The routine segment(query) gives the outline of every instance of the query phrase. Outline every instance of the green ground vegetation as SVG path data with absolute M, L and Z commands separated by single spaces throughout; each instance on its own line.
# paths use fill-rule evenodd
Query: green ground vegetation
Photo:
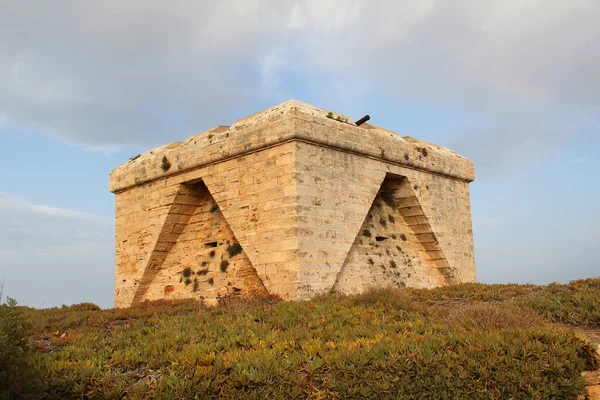
M 599 368 L 595 345 L 572 329 L 557 328 L 553 323 L 569 324 L 590 329 L 600 328 L 600 279 L 587 279 L 564 285 L 553 284 L 548 286 L 467 284 L 430 290 L 376 290 L 355 296 L 324 295 L 305 302 L 289 302 L 266 299 L 223 298 L 218 306 L 207 308 L 196 301 L 146 302 L 127 309 L 101 309 L 89 303 L 40 310 L 11 304 L 0 305 L 0 396 L 11 398 L 51 399 L 238 398 L 250 399 L 281 398 L 343 399 L 350 398 L 450 399 L 521 399 L 576 398 L 585 388 L 580 372 Z

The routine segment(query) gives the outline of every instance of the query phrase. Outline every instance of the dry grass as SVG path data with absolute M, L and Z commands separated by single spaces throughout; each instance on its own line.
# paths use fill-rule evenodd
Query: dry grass
M 473 303 L 459 305 L 450 309 L 446 317 L 443 319 L 444 323 L 450 327 L 461 328 L 469 330 L 491 330 L 514 329 L 530 329 L 544 327 L 548 322 L 540 315 L 533 310 L 520 307 L 510 304 L 486 303 Z
M 365 398 L 516 399 L 576 398 L 583 390 L 582 371 L 599 367 L 591 344 L 573 332 L 550 328 L 546 321 L 558 321 L 568 314 L 579 326 L 595 324 L 593 306 L 600 295 L 596 279 L 555 286 L 469 284 L 432 290 L 396 289 L 371 290 L 355 296 L 323 295 L 306 302 L 285 302 L 275 298 L 258 299 L 222 298 L 217 306 L 209 308 L 195 301 L 168 301 L 146 302 L 127 309 L 101 310 L 91 303 L 41 310 L 13 306 L 20 320 L 30 324 L 27 373 L 41 377 L 38 386 L 31 385 L 31 392 L 20 391 L 19 396 L 50 399 L 89 398 L 113 399 L 130 398 Z M 559 308 L 547 301 L 554 298 L 562 299 Z

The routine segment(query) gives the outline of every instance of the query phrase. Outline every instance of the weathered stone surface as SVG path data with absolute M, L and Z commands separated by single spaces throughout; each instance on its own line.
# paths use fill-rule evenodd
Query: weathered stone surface
M 600 370 L 596 371 L 586 371 L 582 373 L 582 376 L 586 382 L 587 385 L 600 385 Z
M 405 286 L 428 287 L 476 280 L 468 183 L 474 179 L 472 163 L 447 149 L 366 124 L 359 126 L 327 118 L 327 111 L 293 100 L 237 121 L 230 127 L 218 127 L 138 156 L 112 172 L 109 187 L 116 195 L 116 273 L 115 302 L 120 308 L 145 299 L 194 297 L 212 300 L 224 292 L 248 294 L 269 292 L 290 299 L 306 299 L 332 289 L 347 293 L 360 292 L 371 286 Z M 231 257 L 225 249 L 238 242 L 243 250 Z M 183 277 L 187 267 L 193 274 Z M 165 169 L 164 157 L 171 166 Z
M 593 386 L 587 386 L 586 388 L 586 392 L 587 400 L 600 400 L 600 385 L 595 385 Z

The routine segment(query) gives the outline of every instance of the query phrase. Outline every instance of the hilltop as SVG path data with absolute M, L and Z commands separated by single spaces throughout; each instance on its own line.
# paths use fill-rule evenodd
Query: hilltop
M 317 398 L 521 399 L 573 398 L 595 390 L 592 386 L 599 378 L 588 372 L 600 368 L 597 349 L 600 338 L 600 279 L 586 279 L 563 285 L 500 285 L 466 284 L 435 289 L 378 290 L 352 296 L 324 295 L 305 302 L 286 302 L 271 298 L 248 300 L 233 297 L 223 298 L 217 306 L 208 308 L 193 300 L 144 302 L 127 309 L 102 309 L 90 303 L 39 310 L 26 307 L 0 305 L 2 315 L 0 353 L 0 394 L 11 398 L 134 398 Z M 24 335 L 23 341 L 10 341 L 10 333 Z

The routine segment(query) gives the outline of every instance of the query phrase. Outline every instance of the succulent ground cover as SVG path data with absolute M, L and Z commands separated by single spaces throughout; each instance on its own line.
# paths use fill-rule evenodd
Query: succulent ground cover
M 466 284 L 429 290 L 377 290 L 354 296 L 324 295 L 305 302 L 286 302 L 271 298 L 257 299 L 223 298 L 217 307 L 206 307 L 195 301 L 147 302 L 125 309 L 102 309 L 90 303 L 41 310 L 7 304 L 0 306 L 0 398 L 64 399 L 75 398 L 117 399 L 156 398 L 242 398 L 246 399 L 287 398 L 514 399 L 576 398 L 585 391 L 581 372 L 599 369 L 595 345 L 573 329 L 557 329 L 554 325 L 582 327 L 592 332 L 600 328 L 600 279 L 587 279 L 564 285 L 500 285 Z M 19 368 L 10 368 L 18 360 Z

